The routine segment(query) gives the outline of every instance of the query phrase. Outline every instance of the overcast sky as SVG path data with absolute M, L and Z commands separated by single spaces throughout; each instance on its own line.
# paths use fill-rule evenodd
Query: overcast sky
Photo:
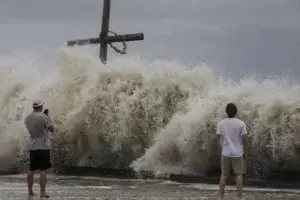
M 217 72 L 234 77 L 244 76 L 248 74 L 256 74 L 263 75 L 274 74 L 281 75 L 287 71 L 295 77 L 300 76 L 300 0 L 112 0 L 111 23 L 111 30 L 121 33 L 140 32 L 145 33 L 145 41 L 129 44 L 129 52 L 147 59 L 158 59 L 175 60 L 185 63 L 206 63 L 214 68 Z M 103 0 L 0 0 L 0 54 L 22 50 L 37 51 L 50 60 L 55 60 L 56 50 L 63 46 L 68 39 L 74 39 L 96 36 L 100 30 Z

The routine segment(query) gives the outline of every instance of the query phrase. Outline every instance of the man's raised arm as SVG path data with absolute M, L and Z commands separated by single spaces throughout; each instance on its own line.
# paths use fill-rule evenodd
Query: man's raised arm
M 51 120 L 49 116 L 45 115 L 45 125 L 48 130 L 53 133 L 54 131 L 54 125 Z

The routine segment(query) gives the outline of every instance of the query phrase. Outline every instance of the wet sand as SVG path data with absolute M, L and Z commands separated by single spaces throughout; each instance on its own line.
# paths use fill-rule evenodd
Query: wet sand
M 57 200 L 63 199 L 66 200 L 80 200 L 84 199 L 88 200 L 92 200 L 129 199 L 157 200 L 186 199 L 197 199 L 202 200 L 206 199 L 217 200 L 219 196 L 218 193 L 218 185 L 192 184 L 185 184 L 161 180 L 141 180 L 119 179 L 112 179 L 88 177 L 62 176 L 51 175 L 49 178 L 49 186 L 48 192 L 50 195 L 50 199 Z M 0 176 L 0 200 L 22 200 L 28 199 L 27 194 L 27 187 L 25 181 L 25 175 L 14 175 L 12 176 Z M 244 193 L 245 200 L 296 200 L 300 199 L 300 190 L 277 189 L 273 189 L 246 187 Z M 231 187 L 227 187 L 226 199 L 231 200 L 236 199 L 235 187 Z M 39 195 L 39 191 L 38 184 L 35 184 L 34 189 L 37 195 Z M 32 199 L 40 199 L 38 196 Z M 38 180 L 36 176 L 36 183 Z

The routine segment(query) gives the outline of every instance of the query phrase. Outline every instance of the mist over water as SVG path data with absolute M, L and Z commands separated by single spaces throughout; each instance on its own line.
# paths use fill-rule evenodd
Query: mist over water
M 39 70 L 40 61 L 34 56 L 10 55 L 0 57 L 0 95 L 0 137 L 0 170 L 6 170 L 16 166 L 26 166 L 28 146 L 28 136 L 23 123 L 24 118 L 30 113 L 32 100 L 38 98 L 44 100 L 56 127 L 55 133 L 51 137 L 54 168 L 58 169 L 66 165 L 89 166 L 97 166 L 119 168 L 130 166 L 137 171 L 150 170 L 157 174 L 182 173 L 193 173 L 202 174 L 219 165 L 219 148 L 215 140 L 215 131 L 217 122 L 225 117 L 225 107 L 227 103 L 234 102 L 238 105 L 240 118 L 246 122 L 251 141 L 250 157 L 248 169 L 253 176 L 262 176 L 270 170 L 282 168 L 292 170 L 299 166 L 300 136 L 298 132 L 300 127 L 300 88 L 298 84 L 291 83 L 288 78 L 269 78 L 259 83 L 254 77 L 246 77 L 238 82 L 222 77 L 216 77 L 211 67 L 205 65 L 190 67 L 173 62 L 163 61 L 147 62 L 141 59 L 130 57 L 111 60 L 107 66 L 103 66 L 98 59 L 87 52 L 79 49 L 62 49 L 59 55 L 59 62 L 55 71 L 46 74 Z

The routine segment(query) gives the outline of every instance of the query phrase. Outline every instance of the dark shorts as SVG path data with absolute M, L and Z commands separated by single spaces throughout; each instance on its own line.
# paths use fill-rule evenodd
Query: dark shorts
M 43 171 L 48 169 L 51 168 L 50 151 L 51 150 L 31 150 L 30 153 L 30 165 L 29 169 L 30 171 L 34 171 L 38 170 Z

